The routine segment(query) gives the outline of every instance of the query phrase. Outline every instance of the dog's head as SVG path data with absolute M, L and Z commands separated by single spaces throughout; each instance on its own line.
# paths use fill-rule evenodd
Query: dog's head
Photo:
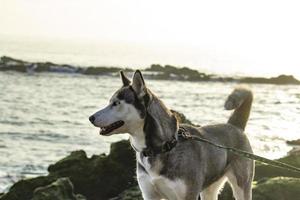
M 109 101 L 108 105 L 91 116 L 89 118 L 90 122 L 95 126 L 100 128 L 100 135 L 109 135 L 121 133 L 131 133 L 140 128 L 144 127 L 144 120 L 146 113 L 146 107 L 151 97 L 151 95 L 147 90 L 143 77 L 140 71 L 138 69 L 133 76 L 132 83 L 125 75 L 121 70 L 120 74 L 123 85 L 120 89 L 115 92 Z

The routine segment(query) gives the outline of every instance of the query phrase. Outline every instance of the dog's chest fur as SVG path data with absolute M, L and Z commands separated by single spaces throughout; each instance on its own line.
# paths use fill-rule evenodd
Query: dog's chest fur
M 144 181 L 149 183 L 156 188 L 157 192 L 158 192 L 166 198 L 169 199 L 179 200 L 184 198 L 186 194 L 186 185 L 184 181 L 180 179 L 176 179 L 172 180 L 160 174 L 160 172 L 163 167 L 163 163 L 158 159 L 154 160 L 155 161 L 150 161 L 148 157 L 141 156 L 140 153 L 137 153 L 137 161 L 143 170 L 137 170 L 137 176 L 139 177 L 143 177 Z M 147 188 L 142 188 L 142 190 L 147 190 Z M 146 183 L 144 187 L 148 187 Z

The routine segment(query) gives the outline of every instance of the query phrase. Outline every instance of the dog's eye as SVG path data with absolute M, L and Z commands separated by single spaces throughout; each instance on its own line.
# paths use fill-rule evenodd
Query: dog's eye
M 120 102 L 118 101 L 114 101 L 112 104 L 112 106 L 116 106 L 120 104 Z

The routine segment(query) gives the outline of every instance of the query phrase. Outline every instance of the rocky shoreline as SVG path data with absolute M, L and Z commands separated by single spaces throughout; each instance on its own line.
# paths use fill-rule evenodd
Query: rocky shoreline
M 135 170 L 135 154 L 127 140 L 123 140 L 112 144 L 109 155 L 102 154 L 100 155 L 94 155 L 89 159 L 85 152 L 80 150 L 73 152 L 68 156 L 48 167 L 48 175 L 19 181 L 13 185 L 7 193 L 0 195 L 0 200 L 100 200 L 142 200 L 141 193 L 137 185 Z M 256 163 L 255 173 L 255 177 L 253 185 L 253 200 L 271 200 L 294 199 L 300 196 L 300 174 L 258 163 Z M 300 168 L 300 153 L 298 151 L 278 160 L 295 166 Z M 228 184 L 227 184 L 218 198 L 221 200 L 233 200 L 232 192 Z M 191 123 L 184 115 L 173 111 L 181 123 Z
M 276 77 L 269 78 L 257 77 L 235 77 L 237 78 L 229 77 L 223 77 L 216 75 L 202 73 L 196 70 L 191 69 L 187 67 L 183 67 L 181 68 L 169 65 L 162 66 L 158 64 L 153 64 L 148 68 L 144 69 L 144 75 L 148 78 L 152 79 L 165 80 L 195 81 L 227 82 L 246 83 L 271 84 L 294 84 L 299 85 L 300 81 L 295 78 L 291 75 L 280 75 Z M 15 71 L 25 73 L 39 73 L 44 72 L 67 73 L 72 73 L 88 75 L 108 75 L 117 76 L 120 70 L 124 70 L 128 72 L 133 72 L 134 70 L 129 68 L 113 67 L 78 67 L 70 65 L 64 64 L 57 64 L 50 62 L 29 62 L 5 56 L 0 57 L 0 71 Z

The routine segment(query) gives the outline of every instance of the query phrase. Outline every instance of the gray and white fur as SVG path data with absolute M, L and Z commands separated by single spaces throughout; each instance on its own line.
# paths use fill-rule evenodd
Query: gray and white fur
M 239 157 L 225 150 L 218 149 L 208 144 L 187 140 L 183 141 L 179 141 L 175 147 L 169 151 L 151 156 L 145 156 L 142 152 L 146 149 L 154 150 L 161 147 L 165 142 L 177 137 L 177 133 L 179 126 L 185 128 L 190 134 L 200 136 L 217 144 L 237 148 L 245 151 L 252 152 L 251 146 L 244 132 L 245 127 L 249 116 L 253 97 L 251 91 L 243 87 L 235 89 L 229 96 L 225 104 L 225 109 L 234 111 L 227 123 L 198 127 L 178 123 L 176 118 L 160 99 L 147 88 L 141 72 L 137 70 L 134 74 L 132 82 L 121 71 L 121 77 L 123 85 L 111 98 L 107 107 L 97 112 L 90 117 L 90 121 L 97 127 L 101 128 L 100 135 L 109 135 L 121 133 L 129 133 L 132 147 L 135 149 L 137 161 L 137 178 L 144 200 L 158 200 L 162 199 L 175 200 L 197 200 L 200 196 L 202 200 L 217 200 L 219 191 L 227 180 L 232 187 L 235 199 L 240 200 L 252 200 L 252 183 L 254 172 L 254 162 L 250 160 Z

